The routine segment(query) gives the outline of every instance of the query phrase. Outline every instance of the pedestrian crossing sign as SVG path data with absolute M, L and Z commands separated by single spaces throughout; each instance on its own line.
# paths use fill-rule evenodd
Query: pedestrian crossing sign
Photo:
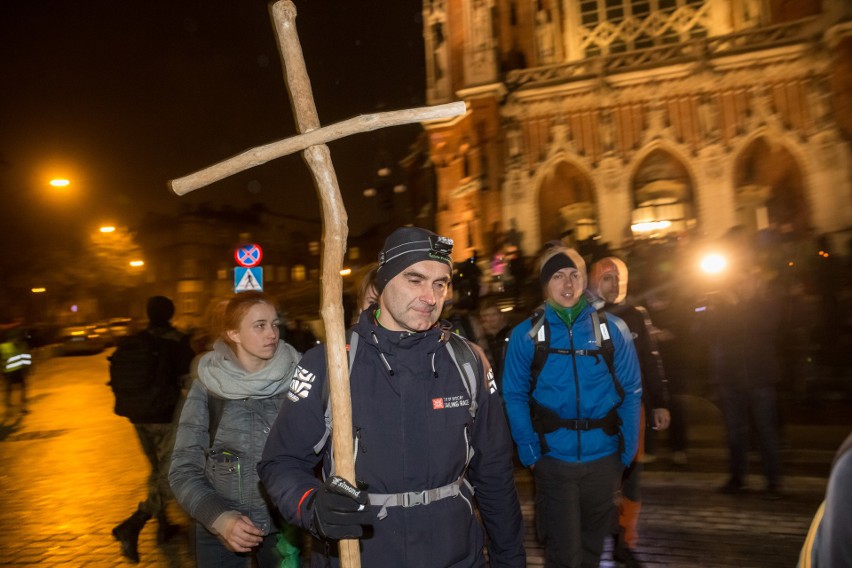
M 262 267 L 235 267 L 234 272 L 234 290 L 236 293 L 248 291 L 263 291 L 263 271 Z

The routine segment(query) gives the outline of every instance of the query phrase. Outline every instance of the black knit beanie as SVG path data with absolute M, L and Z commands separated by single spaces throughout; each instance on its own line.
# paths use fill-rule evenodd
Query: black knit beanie
M 447 264 L 452 269 L 453 263 L 451 257 L 453 243 L 451 239 L 439 236 L 428 230 L 415 227 L 402 227 L 395 230 L 386 240 L 378 258 L 379 265 L 376 276 L 376 292 L 380 295 L 388 282 L 411 265 L 424 260 L 431 260 Z
M 574 249 L 563 247 L 555 246 L 549 248 L 545 251 L 541 260 L 541 265 L 539 277 L 541 286 L 546 286 L 555 273 L 564 268 L 576 268 L 580 274 L 581 280 L 585 288 L 587 280 L 587 275 L 585 262 L 581 255 Z

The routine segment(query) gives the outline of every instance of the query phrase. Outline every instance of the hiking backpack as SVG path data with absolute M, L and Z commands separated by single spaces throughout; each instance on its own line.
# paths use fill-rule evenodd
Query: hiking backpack
M 591 350 L 577 349 L 559 349 L 550 347 L 550 328 L 545 316 L 545 310 L 543 306 L 535 311 L 531 317 L 532 324 L 528 336 L 534 341 L 534 353 L 531 365 L 531 380 L 529 392 L 531 415 L 534 429 L 538 435 L 542 452 L 546 454 L 549 450 L 544 434 L 560 428 L 583 431 L 600 428 L 609 435 L 618 435 L 620 453 L 624 451 L 624 441 L 621 429 L 621 419 L 616 412 L 625 399 L 625 392 L 615 372 L 614 359 L 614 345 L 610 335 L 606 313 L 603 309 L 597 309 L 590 314 L 595 337 L 596 349 Z M 562 355 L 589 356 L 602 358 L 611 376 L 619 401 L 604 418 L 592 419 L 586 418 L 568 419 L 560 418 L 555 412 L 537 403 L 532 395 L 536 387 L 538 378 L 545 365 L 547 358 L 552 353 Z
M 110 365 L 110 379 L 109 383 L 115 398 L 115 414 L 129 418 L 132 423 L 168 423 L 172 421 L 174 413 L 180 394 L 180 385 L 176 377 L 171 376 L 167 359 L 161 344 L 167 339 L 162 339 L 147 331 L 143 331 L 123 338 L 118 344 L 113 354 L 108 358 Z

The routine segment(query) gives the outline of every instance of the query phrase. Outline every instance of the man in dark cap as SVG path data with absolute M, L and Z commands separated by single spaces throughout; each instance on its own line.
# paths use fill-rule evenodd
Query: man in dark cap
M 158 519 L 157 542 L 165 542 L 178 532 L 179 527 L 170 523 L 166 516 L 166 503 L 172 496 L 168 481 L 168 475 L 175 436 L 174 415 L 183 377 L 188 374 L 194 354 L 187 336 L 173 327 L 171 321 L 175 308 L 172 300 L 163 296 L 154 296 L 148 299 L 146 307 L 149 323 L 146 329 L 121 341 L 111 359 L 111 383 L 120 382 L 122 373 L 140 373 L 139 377 L 130 378 L 149 382 L 138 395 L 127 394 L 128 400 L 120 400 L 120 391 L 113 386 L 117 403 L 116 410 L 132 422 L 150 466 L 147 497 L 132 515 L 114 528 L 111 533 L 120 542 L 123 555 L 133 562 L 139 562 L 137 546 L 139 533 L 151 516 Z
M 353 431 L 336 433 L 355 436 L 355 472 L 357 487 L 334 475 L 329 433 L 326 361 L 322 344 L 305 354 L 296 371 L 288 397 L 269 436 L 258 471 L 267 490 L 287 521 L 307 529 L 319 540 L 361 538 L 361 557 L 363 566 L 484 567 L 485 532 L 474 511 L 477 506 L 487 534 L 490 562 L 493 567 L 525 567 L 522 520 L 514 483 L 511 440 L 494 383 L 482 359 L 463 338 L 449 334 L 450 323 L 439 319 L 452 278 L 452 241 L 423 229 L 403 226 L 388 237 L 381 252 L 375 283 L 378 301 L 362 312 L 350 335 L 349 346 Z M 330 557 L 332 566 L 337 566 L 336 547 L 315 543 L 312 554 Z M 323 463 L 323 483 L 313 472 L 320 459 Z

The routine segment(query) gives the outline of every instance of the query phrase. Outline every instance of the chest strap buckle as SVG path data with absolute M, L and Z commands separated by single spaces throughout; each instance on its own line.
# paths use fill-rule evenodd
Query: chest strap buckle
M 473 493 L 473 488 L 463 476 L 455 481 L 442 487 L 420 491 L 416 491 L 393 494 L 386 494 L 368 493 L 369 503 L 375 506 L 380 506 L 381 508 L 377 516 L 379 520 L 384 519 L 387 515 L 387 508 L 397 506 L 406 508 L 429 504 L 446 498 L 455 497 L 459 495 L 461 491 L 461 486 L 466 485 Z

